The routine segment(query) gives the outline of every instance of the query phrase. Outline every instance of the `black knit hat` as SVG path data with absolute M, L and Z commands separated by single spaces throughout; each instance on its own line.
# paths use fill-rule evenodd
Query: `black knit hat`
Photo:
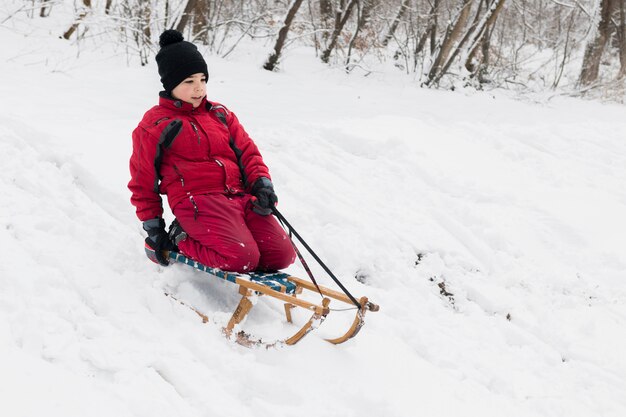
M 180 83 L 189 76 L 196 73 L 204 73 L 208 80 L 208 71 L 207 64 L 195 45 L 189 42 L 185 41 L 183 36 L 179 31 L 173 30 L 166 30 L 160 35 L 159 42 L 161 48 L 156 57 L 159 72 L 164 89 L 169 93 Z

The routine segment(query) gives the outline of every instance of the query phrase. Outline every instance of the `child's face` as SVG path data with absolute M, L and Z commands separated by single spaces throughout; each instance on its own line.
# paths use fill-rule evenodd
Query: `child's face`
M 192 104 L 194 108 L 198 107 L 206 94 L 206 78 L 204 73 L 196 73 L 189 76 L 179 84 L 172 90 L 172 96 L 175 98 Z

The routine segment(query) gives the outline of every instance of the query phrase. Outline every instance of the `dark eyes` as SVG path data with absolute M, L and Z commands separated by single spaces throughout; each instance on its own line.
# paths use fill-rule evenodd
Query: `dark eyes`
M 193 80 L 186 80 L 185 83 L 190 84 L 191 84 L 195 81 Z M 202 77 L 201 82 L 206 83 L 207 80 L 204 77 L 203 79 Z

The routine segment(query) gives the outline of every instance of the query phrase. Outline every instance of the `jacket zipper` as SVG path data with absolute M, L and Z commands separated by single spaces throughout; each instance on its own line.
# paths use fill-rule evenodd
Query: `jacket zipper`
M 198 208 L 194 198 L 192 194 L 188 191 L 187 190 L 187 195 L 194 208 L 194 220 L 197 220 L 198 212 Z M 175 171 L 179 176 L 181 182 L 181 186 L 184 191 L 185 188 L 184 177 L 176 165 L 174 163 L 173 167 Z
M 154 124 L 154 126 L 156 126 L 162 122 L 166 120 L 167 120 L 171 119 L 168 117 L 164 117 L 162 118 L 157 120 Z
M 236 190 L 232 187 L 228 185 L 228 179 L 226 173 L 226 169 L 222 161 L 218 159 L 214 159 L 217 165 L 221 167 L 223 169 L 225 181 L 225 192 L 231 194 L 236 194 Z
M 197 127 L 194 122 L 190 122 L 191 125 L 193 129 L 196 134 L 198 143 L 199 145 L 201 142 L 201 140 L 198 128 Z
M 174 163 L 173 167 L 175 171 L 178 175 L 181 182 L 181 185 L 184 189 L 185 184 L 184 183 L 184 179 L 181 172 L 179 170 L 175 164 Z

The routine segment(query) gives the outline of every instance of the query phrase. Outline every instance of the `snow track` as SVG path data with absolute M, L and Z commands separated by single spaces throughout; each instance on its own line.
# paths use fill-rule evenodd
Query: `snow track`
M 230 62 L 210 57 L 209 95 L 233 109 L 261 149 L 274 177 L 282 212 L 352 291 L 381 305 L 381 312 L 369 315 L 359 336 L 340 347 L 322 342 L 323 330 L 333 331 L 332 319 L 294 348 L 275 351 L 247 350 L 225 340 L 219 331 L 237 302 L 236 287 L 182 267 L 158 268 L 142 255 L 142 232 L 127 198 L 130 133 L 144 110 L 155 102 L 158 83 L 155 67 L 129 68 L 85 53 L 75 68 L 53 73 L 43 64 L 24 66 L 30 40 L 5 31 L 10 59 L 0 59 L 0 72 L 17 83 L 0 86 L 4 101 L 0 103 L 0 250 L 4 255 L 0 267 L 0 414 L 10 416 L 304 416 L 616 416 L 626 415 L 626 280 L 626 125 L 623 107 L 561 99 L 549 104 L 528 104 L 482 93 L 471 96 L 423 90 L 387 74 L 376 79 L 349 78 L 315 64 L 305 73 L 266 74 L 241 55 Z M 280 307 L 261 299 L 247 323 L 259 332 L 288 331 Z M 211 323 L 204 325 L 193 312 L 162 295 L 170 289 L 211 316 Z M 104 77 L 117 80 L 116 90 L 97 80 Z M 66 46 L 51 41 L 56 57 Z M 295 265 L 290 271 L 303 277 L 303 270 Z

